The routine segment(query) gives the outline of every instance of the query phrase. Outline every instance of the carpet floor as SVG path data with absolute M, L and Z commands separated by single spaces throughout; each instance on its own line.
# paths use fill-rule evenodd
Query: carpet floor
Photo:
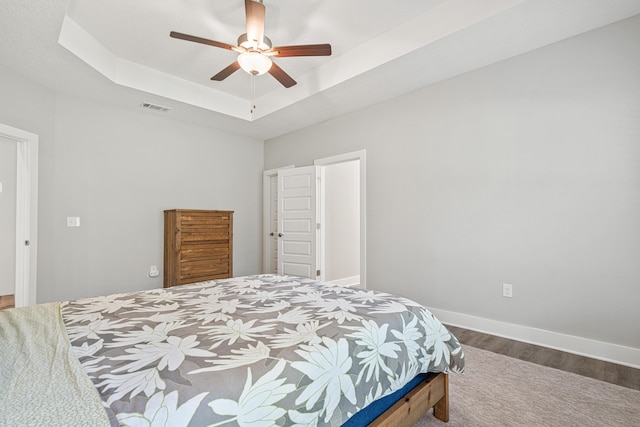
M 640 391 L 539 365 L 468 346 L 463 346 L 466 358 L 465 374 L 450 373 L 449 377 L 450 389 L 450 421 L 446 424 L 434 418 L 431 411 L 419 420 L 415 427 L 446 427 L 547 426 L 614 426 L 625 427 L 640 426 Z

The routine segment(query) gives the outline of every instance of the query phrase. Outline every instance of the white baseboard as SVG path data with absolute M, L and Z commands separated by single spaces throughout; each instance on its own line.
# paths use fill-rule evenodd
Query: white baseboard
M 478 317 L 444 310 L 428 308 L 441 322 L 454 326 L 533 344 L 610 362 L 635 368 L 640 368 L 640 349 L 565 334 Z
M 335 280 L 328 281 L 331 283 L 342 286 L 356 286 L 360 285 L 360 276 L 358 275 L 359 276 L 354 276 Z

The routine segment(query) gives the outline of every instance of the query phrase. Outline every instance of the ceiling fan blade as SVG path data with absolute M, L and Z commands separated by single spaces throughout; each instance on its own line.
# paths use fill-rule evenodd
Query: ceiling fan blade
M 199 37 L 177 32 L 171 30 L 170 37 L 184 40 L 199 43 L 216 47 L 229 50 L 237 50 L 237 47 L 229 44 L 216 41 Z
M 236 61 L 235 61 L 212 77 L 211 76 L 211 80 L 217 81 L 221 81 L 227 78 L 228 77 L 240 68 L 240 64 Z
M 247 39 L 250 41 L 256 41 L 258 46 L 262 45 L 264 37 L 265 7 L 263 3 L 253 0 L 245 0 L 246 22 L 247 32 Z
M 272 51 L 278 51 L 274 56 L 279 57 L 312 56 L 330 56 L 332 52 L 330 44 L 316 44 L 314 45 L 281 46 L 272 48 Z
M 274 62 L 273 62 L 268 72 L 286 88 L 288 88 L 297 84 L 297 82 L 283 70 Z

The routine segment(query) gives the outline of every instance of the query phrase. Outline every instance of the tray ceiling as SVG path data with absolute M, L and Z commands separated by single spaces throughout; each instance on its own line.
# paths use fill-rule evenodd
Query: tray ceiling
M 640 13 L 640 0 L 406 0 L 393 2 L 384 0 L 263 0 L 266 7 L 265 32 L 276 45 L 331 43 L 333 56 L 280 58 L 274 60 L 299 83 L 287 90 L 268 74 L 255 79 L 255 112 L 251 113 L 250 76 L 240 70 L 222 82 L 211 81 L 210 77 L 234 61 L 234 52 L 169 38 L 171 30 L 234 44 L 245 29 L 243 0 L 109 0 L 28 1 L 2 0 L 0 23 L 4 29 L 0 43 L 1 63 L 56 91 L 76 93 L 124 106 L 136 106 L 144 102 L 152 102 L 172 108 L 164 114 L 260 138 L 268 138 L 325 120 L 601 26 Z

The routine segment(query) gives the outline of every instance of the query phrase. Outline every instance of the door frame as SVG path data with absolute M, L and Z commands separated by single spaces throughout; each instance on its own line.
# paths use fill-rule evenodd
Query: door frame
M 320 159 L 314 160 L 314 165 L 319 166 L 326 166 L 353 161 L 359 161 L 360 189 L 360 286 L 366 289 L 366 238 L 366 149 L 329 157 Z M 322 190 L 324 192 L 324 185 L 321 186 Z M 325 195 L 321 195 L 322 201 Z
M 269 256 L 270 256 L 272 240 L 268 234 L 271 219 L 270 215 L 271 211 L 271 194 L 270 181 L 273 176 L 278 176 L 278 170 L 294 168 L 294 165 L 289 165 L 283 167 L 267 170 L 263 172 L 263 265 L 262 267 L 263 273 L 268 273 L 270 268 L 270 261 Z
M 367 289 L 366 274 L 367 269 L 366 256 L 366 164 L 366 149 L 338 155 L 314 160 L 314 165 L 321 166 L 327 166 L 340 163 L 359 160 L 360 174 L 360 263 L 360 287 Z M 268 235 L 270 220 L 270 178 L 277 175 L 278 169 L 288 169 L 296 166 L 291 165 L 269 170 L 263 172 L 263 273 L 269 272 L 269 257 L 271 241 Z M 320 189 L 325 188 L 322 183 Z M 322 212 L 320 221 L 323 221 Z
M 17 143 L 16 194 L 16 238 L 15 307 L 36 304 L 37 250 L 37 217 L 38 177 L 38 149 L 39 137 L 35 134 L 0 123 L 0 135 Z

